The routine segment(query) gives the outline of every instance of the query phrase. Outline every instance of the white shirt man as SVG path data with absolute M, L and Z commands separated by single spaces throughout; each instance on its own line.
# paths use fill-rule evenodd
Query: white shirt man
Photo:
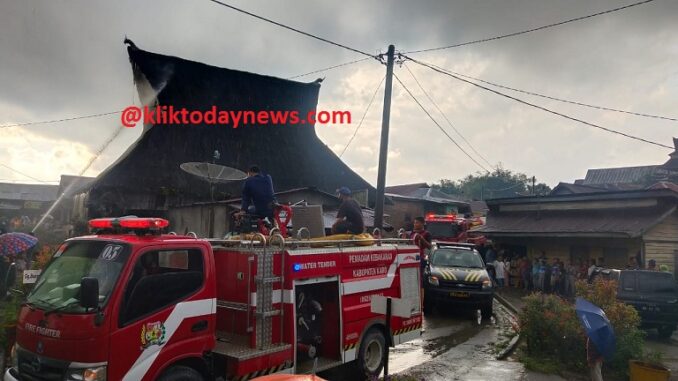
M 501 260 L 495 260 L 493 264 L 495 269 L 495 275 L 499 287 L 503 287 L 504 285 L 505 271 L 505 265 L 503 261 Z

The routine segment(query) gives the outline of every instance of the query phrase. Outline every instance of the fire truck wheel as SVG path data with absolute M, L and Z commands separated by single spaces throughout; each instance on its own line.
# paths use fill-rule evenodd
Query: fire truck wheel
M 362 341 L 359 348 L 358 367 L 362 374 L 364 374 L 367 378 L 378 377 L 381 372 L 384 365 L 384 359 L 386 355 L 386 341 L 383 332 L 373 327 L 365 336 Z
M 203 378 L 201 374 L 195 370 L 189 367 L 183 366 L 173 366 L 162 374 L 158 381 L 181 381 L 185 380 L 192 381 L 203 381 Z

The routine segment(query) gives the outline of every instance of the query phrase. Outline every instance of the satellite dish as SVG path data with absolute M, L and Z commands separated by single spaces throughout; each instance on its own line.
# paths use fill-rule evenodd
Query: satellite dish
M 205 179 L 211 183 L 220 183 L 232 181 L 238 181 L 243 180 L 247 177 L 246 173 L 235 168 L 204 162 L 189 162 L 180 164 L 180 168 L 184 171 L 195 176 Z

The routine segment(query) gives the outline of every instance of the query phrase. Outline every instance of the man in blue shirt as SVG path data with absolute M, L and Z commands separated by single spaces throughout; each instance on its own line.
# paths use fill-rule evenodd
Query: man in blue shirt
M 247 171 L 248 178 L 245 181 L 242 188 L 242 201 L 240 214 L 249 213 L 262 217 L 268 217 L 271 222 L 273 222 L 273 208 L 275 203 L 275 199 L 271 175 L 262 174 L 258 166 L 253 165 Z

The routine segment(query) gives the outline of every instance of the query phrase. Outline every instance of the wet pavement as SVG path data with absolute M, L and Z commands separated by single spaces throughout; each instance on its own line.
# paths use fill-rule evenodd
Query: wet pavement
M 678 381 L 678 331 L 674 331 L 673 335 L 670 338 L 660 337 L 656 331 L 652 330 L 648 330 L 645 342 L 646 349 L 653 351 L 660 351 L 663 355 L 663 362 L 671 371 L 670 381 Z
M 495 356 L 510 339 L 513 333 L 510 313 L 502 306 L 495 301 L 494 316 L 490 319 L 483 319 L 479 325 L 476 311 L 447 309 L 435 312 L 424 317 L 424 332 L 421 338 L 391 348 L 389 359 L 389 374 L 398 375 L 398 379 L 453 380 L 490 380 L 494 379 L 511 380 L 521 380 L 523 376 L 523 366 L 519 363 L 495 360 Z M 318 374 L 331 381 L 355 379 L 355 375 L 348 365 Z
M 494 319 L 484 319 L 480 326 L 474 320 L 468 329 L 459 331 L 455 334 L 432 340 L 428 343 L 423 344 L 423 348 L 434 346 L 438 343 L 444 350 L 439 351 L 437 355 L 426 362 L 415 365 L 398 374 L 408 379 L 440 381 L 445 380 L 523 380 L 525 376 L 522 364 L 510 361 L 499 361 L 494 358 L 508 341 L 513 333 L 512 317 L 504 307 L 495 302 L 494 313 Z

